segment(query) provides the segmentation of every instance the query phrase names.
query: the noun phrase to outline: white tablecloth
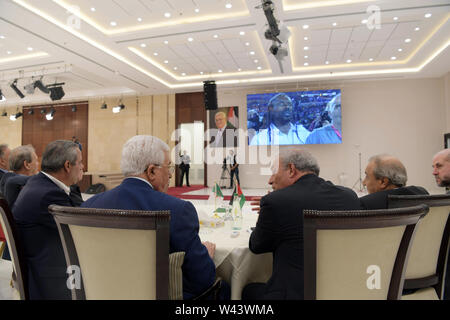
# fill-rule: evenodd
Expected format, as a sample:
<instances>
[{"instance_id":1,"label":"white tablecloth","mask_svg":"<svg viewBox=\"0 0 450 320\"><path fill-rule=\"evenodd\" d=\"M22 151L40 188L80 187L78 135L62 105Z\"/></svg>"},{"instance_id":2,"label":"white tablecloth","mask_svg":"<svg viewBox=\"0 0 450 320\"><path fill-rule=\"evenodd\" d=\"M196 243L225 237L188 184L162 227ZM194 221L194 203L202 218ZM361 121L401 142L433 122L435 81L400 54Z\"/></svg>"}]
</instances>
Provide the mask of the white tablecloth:
<instances>
[{"instance_id":1,"label":"white tablecloth","mask_svg":"<svg viewBox=\"0 0 450 320\"><path fill-rule=\"evenodd\" d=\"M214 259L217 275L221 277L231 285L231 299L236 300L241 299L242 290L246 284L253 282L267 282L272 274L272 254L270 253L256 255L251 252L248 247L250 233L246 230L256 225L258 214L251 212L250 207L245 204L243 212L243 219L242 228L237 237L231 237L232 225L232 221L226 221L224 226L216 228L201 227L199 234L202 241L209 241L216 244L216 249ZM201 210L210 212L213 208L203 205L195 205L198 212Z\"/></svg>"}]
</instances>

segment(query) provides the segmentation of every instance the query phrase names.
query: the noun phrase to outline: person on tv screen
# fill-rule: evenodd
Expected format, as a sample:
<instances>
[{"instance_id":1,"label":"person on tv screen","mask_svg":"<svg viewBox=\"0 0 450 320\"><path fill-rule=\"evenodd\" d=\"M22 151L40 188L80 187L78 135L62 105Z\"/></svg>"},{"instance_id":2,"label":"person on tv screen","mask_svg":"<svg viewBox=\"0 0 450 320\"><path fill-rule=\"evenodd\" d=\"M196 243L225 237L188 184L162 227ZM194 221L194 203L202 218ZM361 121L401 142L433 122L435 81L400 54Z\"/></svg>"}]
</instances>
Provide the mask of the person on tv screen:
<instances>
[{"instance_id":1,"label":"person on tv screen","mask_svg":"<svg viewBox=\"0 0 450 320\"><path fill-rule=\"evenodd\" d=\"M330 123L319 128L314 129L310 134L306 140L306 144L323 144L342 143L341 115L341 95L337 94L331 101L329 101L325 109L325 116L327 113L330 119L331 117L331 123Z\"/></svg>"},{"instance_id":2,"label":"person on tv screen","mask_svg":"<svg viewBox=\"0 0 450 320\"><path fill-rule=\"evenodd\" d=\"M292 102L291 98L284 93L278 93L269 100L268 106L267 119L268 126L266 129L262 129L250 140L250 145L291 145L304 144L310 132L301 124L294 124L293 102Z\"/></svg>"}]
</instances>

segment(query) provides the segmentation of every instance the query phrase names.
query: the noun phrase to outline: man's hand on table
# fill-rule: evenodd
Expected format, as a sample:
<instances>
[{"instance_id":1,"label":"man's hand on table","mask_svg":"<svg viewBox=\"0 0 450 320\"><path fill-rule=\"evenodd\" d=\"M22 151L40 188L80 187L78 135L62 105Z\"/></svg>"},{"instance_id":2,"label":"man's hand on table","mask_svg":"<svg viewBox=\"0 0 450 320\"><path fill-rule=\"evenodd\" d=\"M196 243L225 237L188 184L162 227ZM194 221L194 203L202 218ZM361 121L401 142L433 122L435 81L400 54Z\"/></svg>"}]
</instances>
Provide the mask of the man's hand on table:
<instances>
[{"instance_id":1,"label":"man's hand on table","mask_svg":"<svg viewBox=\"0 0 450 320\"><path fill-rule=\"evenodd\" d=\"M214 258L215 248L216 248L216 244L212 243L208 241L202 242L202 244L207 248L208 252L208 253L212 260Z\"/></svg>"}]
</instances>

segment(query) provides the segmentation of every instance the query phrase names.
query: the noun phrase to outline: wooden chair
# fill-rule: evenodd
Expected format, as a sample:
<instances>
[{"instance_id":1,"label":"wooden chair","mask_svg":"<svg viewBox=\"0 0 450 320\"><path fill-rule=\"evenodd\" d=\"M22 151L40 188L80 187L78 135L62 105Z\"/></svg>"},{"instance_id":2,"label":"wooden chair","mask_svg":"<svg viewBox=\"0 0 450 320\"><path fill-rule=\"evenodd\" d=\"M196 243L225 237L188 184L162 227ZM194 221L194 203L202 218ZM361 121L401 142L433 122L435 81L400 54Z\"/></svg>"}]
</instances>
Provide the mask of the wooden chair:
<instances>
[{"instance_id":1,"label":"wooden chair","mask_svg":"<svg viewBox=\"0 0 450 320\"><path fill-rule=\"evenodd\" d=\"M67 264L74 271L78 266L81 273L77 287L76 277L74 277L72 292L72 299L79 300L106 299L110 300L121 299L168 299L169 273L169 229L170 211L145 211L100 209L69 207L50 205L48 210L54 217L62 242Z\"/></svg>"},{"instance_id":2,"label":"wooden chair","mask_svg":"<svg viewBox=\"0 0 450 320\"><path fill-rule=\"evenodd\" d=\"M397 209L354 211L326 211L304 210L304 297L308 300L360 300L396 300L400 299L402 291L405 266L409 251L410 242L413 237L417 222L428 212L428 206L423 205L414 207Z\"/></svg>"},{"instance_id":3,"label":"wooden chair","mask_svg":"<svg viewBox=\"0 0 450 320\"><path fill-rule=\"evenodd\" d=\"M450 209L450 195L390 195L388 198L388 204L390 208L398 208L421 204L425 204L429 206L430 210L426 217L418 224L409 259L406 271L404 289L420 289L412 294L406 294L401 299L443 299L445 277L447 265L447 257L449 248L450 226L450 221L449 217Z\"/></svg>"},{"instance_id":4,"label":"wooden chair","mask_svg":"<svg viewBox=\"0 0 450 320\"><path fill-rule=\"evenodd\" d=\"M20 298L23 300L29 300L28 277L28 271L23 248L16 226L13 216L5 199L0 197L0 224L4 232L13 265L13 274L14 286L19 292Z\"/></svg>"}]
</instances>

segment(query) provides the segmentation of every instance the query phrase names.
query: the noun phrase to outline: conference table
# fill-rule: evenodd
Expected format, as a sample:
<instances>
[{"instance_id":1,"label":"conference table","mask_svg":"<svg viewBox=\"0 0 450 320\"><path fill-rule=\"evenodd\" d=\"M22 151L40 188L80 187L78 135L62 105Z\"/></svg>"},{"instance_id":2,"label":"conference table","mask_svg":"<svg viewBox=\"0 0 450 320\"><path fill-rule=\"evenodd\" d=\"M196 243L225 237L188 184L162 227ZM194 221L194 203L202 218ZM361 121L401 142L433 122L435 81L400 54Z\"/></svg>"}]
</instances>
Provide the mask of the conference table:
<instances>
[{"instance_id":1,"label":"conference table","mask_svg":"<svg viewBox=\"0 0 450 320\"><path fill-rule=\"evenodd\" d=\"M231 288L231 300L240 300L242 291L246 284L253 282L267 282L272 274L272 253L259 254L255 254L250 251L248 247L250 232L250 227L255 226L258 216L258 214L251 211L251 207L246 204L243 208L243 220L242 227L237 235L232 233L233 221L225 221L223 226L215 227L207 227L201 224L199 235L202 241L208 241L216 244L215 254L213 260L216 267L216 274L230 284ZM200 222L205 214L210 215L213 210L213 206L196 203L192 201L199 215Z\"/></svg>"}]
</instances>

